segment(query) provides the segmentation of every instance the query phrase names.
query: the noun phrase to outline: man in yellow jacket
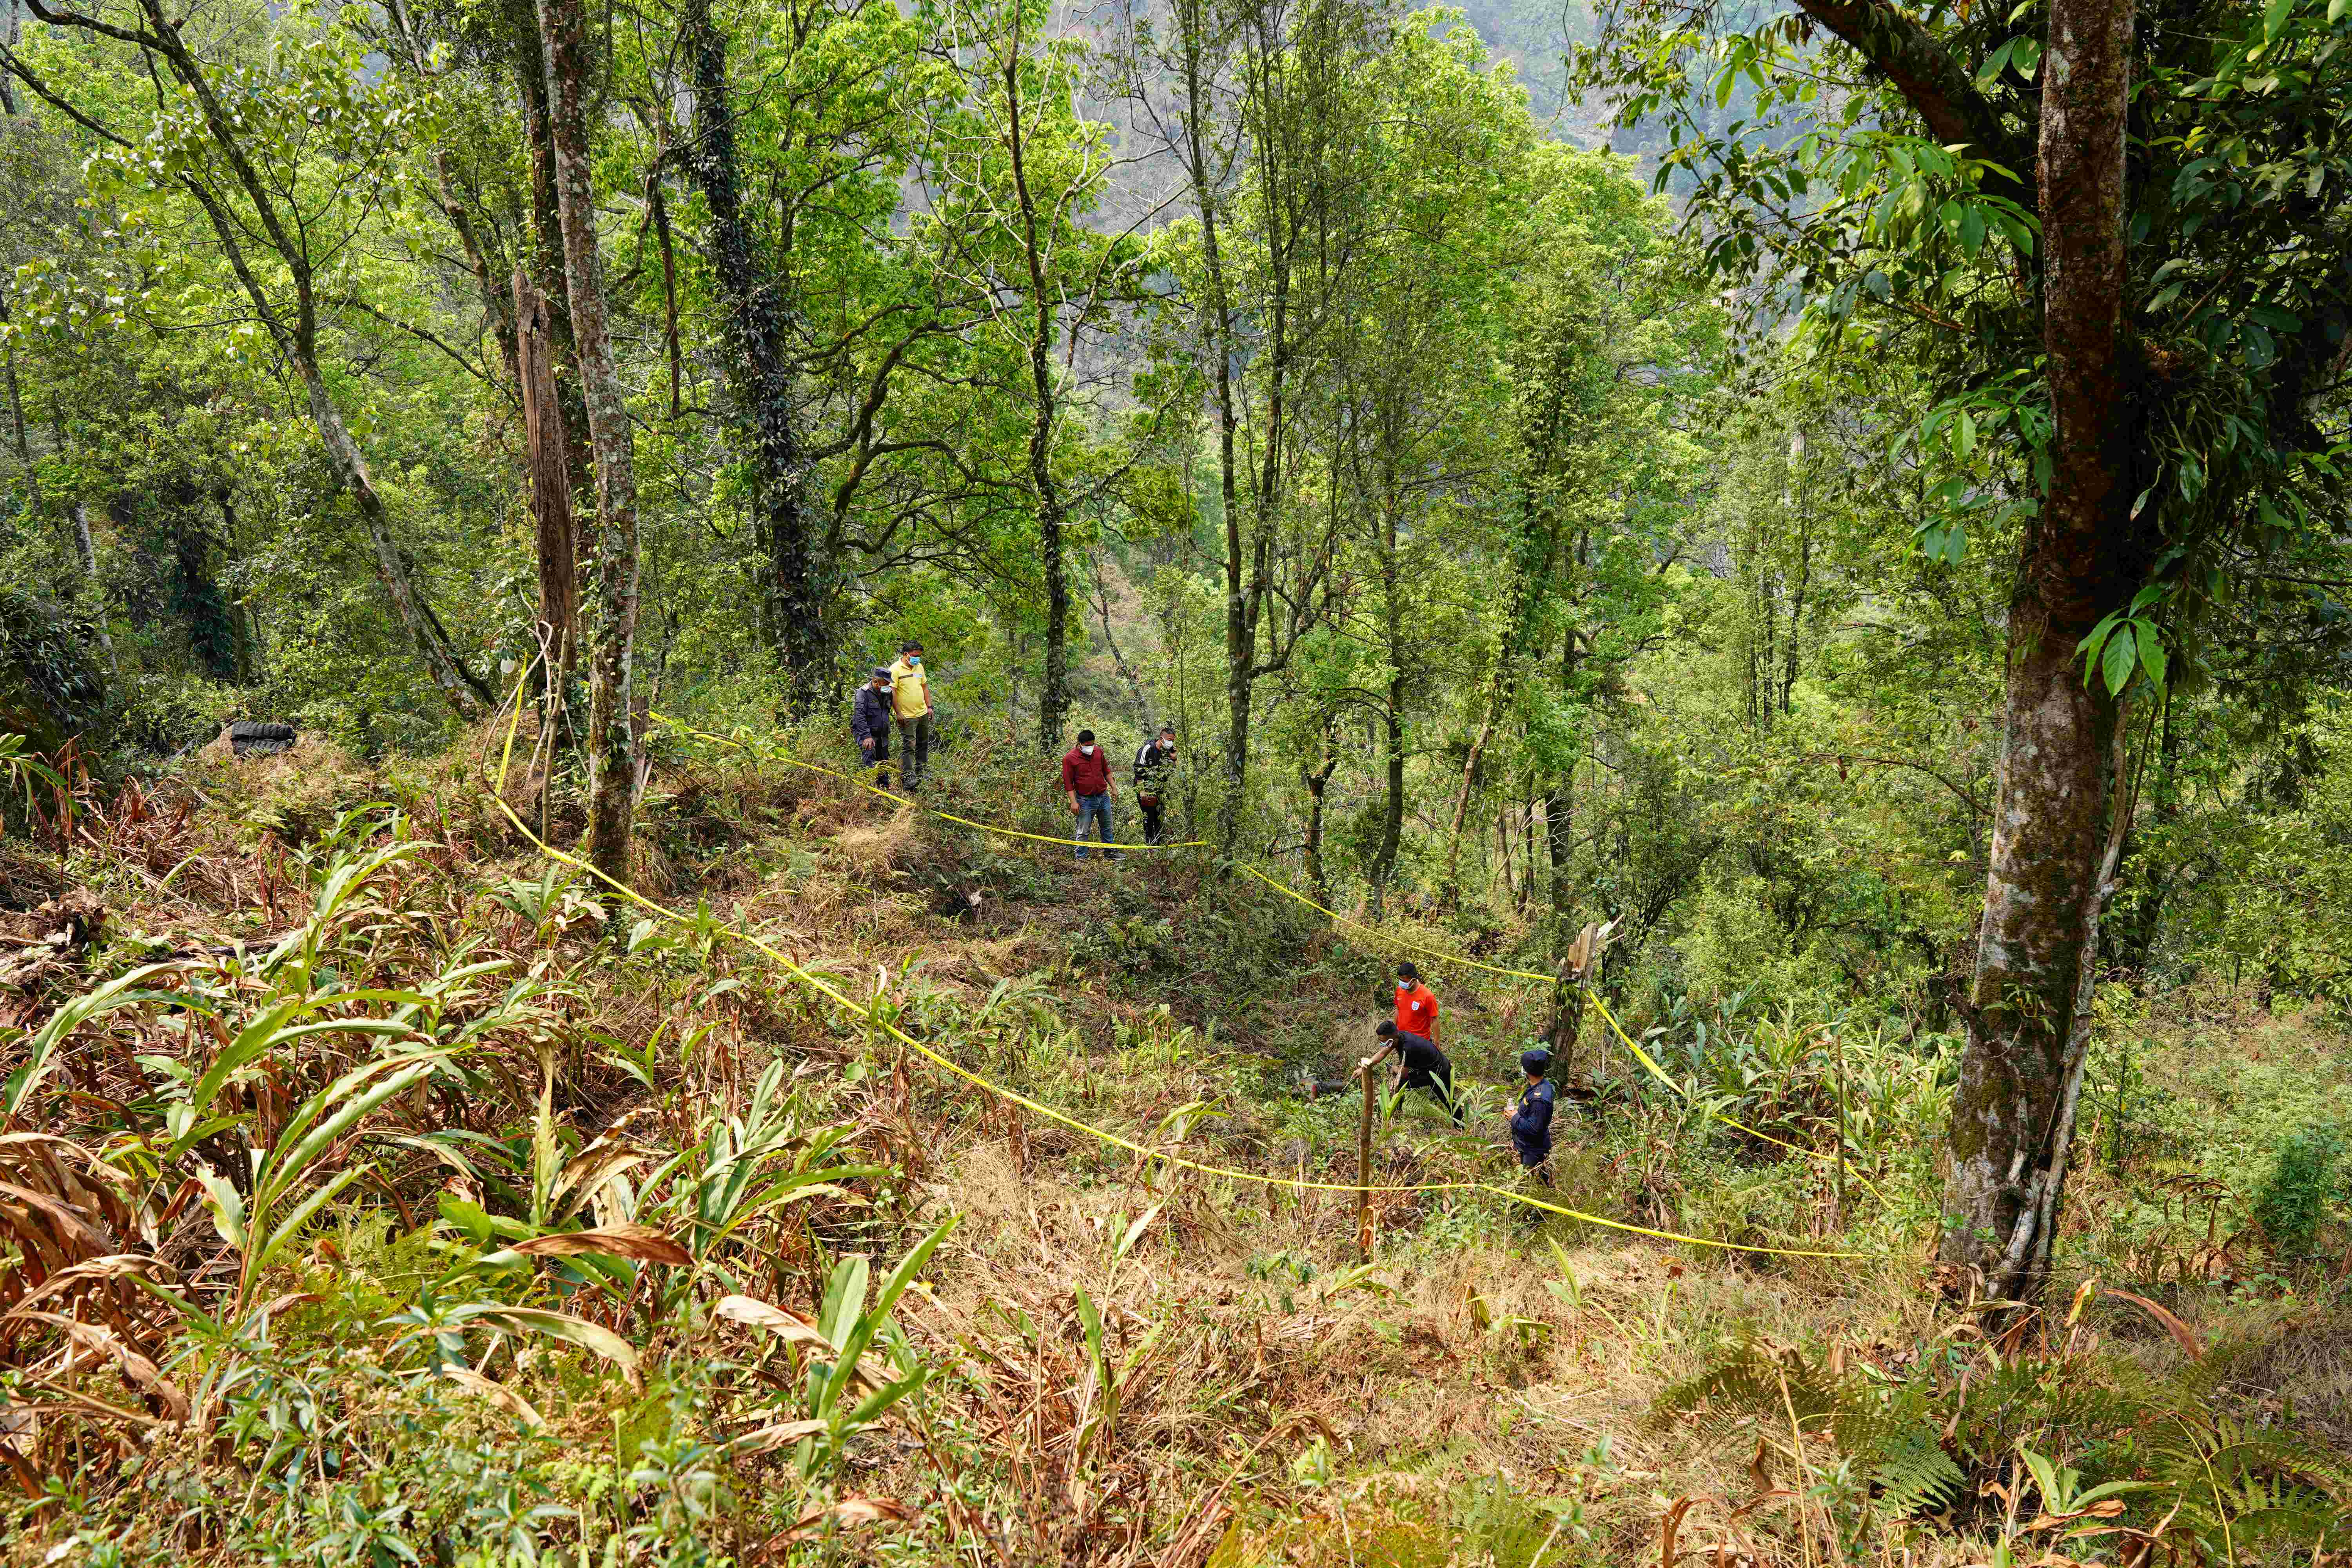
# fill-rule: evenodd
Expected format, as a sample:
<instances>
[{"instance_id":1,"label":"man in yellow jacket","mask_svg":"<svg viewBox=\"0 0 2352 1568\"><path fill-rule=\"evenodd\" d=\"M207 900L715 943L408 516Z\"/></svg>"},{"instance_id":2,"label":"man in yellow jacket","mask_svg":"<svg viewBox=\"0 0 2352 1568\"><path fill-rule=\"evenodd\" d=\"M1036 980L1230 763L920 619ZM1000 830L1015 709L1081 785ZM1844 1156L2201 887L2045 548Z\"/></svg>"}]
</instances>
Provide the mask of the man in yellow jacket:
<instances>
[{"instance_id":1,"label":"man in yellow jacket","mask_svg":"<svg viewBox=\"0 0 2352 1568\"><path fill-rule=\"evenodd\" d=\"M922 660L923 648L919 639L908 638L901 642L898 660L889 668L893 715L901 738L902 782L909 789L920 785L926 768L931 732L931 708Z\"/></svg>"}]
</instances>

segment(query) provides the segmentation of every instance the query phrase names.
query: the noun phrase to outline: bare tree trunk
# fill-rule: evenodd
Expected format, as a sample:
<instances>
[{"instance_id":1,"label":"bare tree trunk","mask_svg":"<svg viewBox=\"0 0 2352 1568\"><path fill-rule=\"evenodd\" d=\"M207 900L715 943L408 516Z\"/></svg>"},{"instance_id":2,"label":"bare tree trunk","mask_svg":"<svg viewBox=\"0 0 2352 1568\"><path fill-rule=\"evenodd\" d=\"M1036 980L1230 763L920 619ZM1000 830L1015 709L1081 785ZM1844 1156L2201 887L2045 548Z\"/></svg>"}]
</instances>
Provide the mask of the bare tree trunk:
<instances>
[{"instance_id":1,"label":"bare tree trunk","mask_svg":"<svg viewBox=\"0 0 2352 1568\"><path fill-rule=\"evenodd\" d=\"M434 160L439 205L460 242L509 377L519 382L520 374L516 358L518 303L516 294L503 286L482 244L479 230L451 174L446 152L437 152Z\"/></svg>"},{"instance_id":2,"label":"bare tree trunk","mask_svg":"<svg viewBox=\"0 0 2352 1568\"><path fill-rule=\"evenodd\" d=\"M710 19L709 0L686 0L680 24L695 90L695 135L688 166L709 212L709 253L725 310L724 342L736 416L752 437L754 535L762 558L760 621L788 677L793 709L803 714L815 710L830 681L831 659L819 544L808 497L810 464L800 432L793 315L789 279L781 268L761 265L742 208L740 167L726 73L726 45Z\"/></svg>"},{"instance_id":3,"label":"bare tree trunk","mask_svg":"<svg viewBox=\"0 0 2352 1568\"><path fill-rule=\"evenodd\" d=\"M1550 871L1550 905L1559 944L1566 944L1577 902L1569 872L1573 852L1573 795L1575 773L1572 765L1543 800L1548 853ZM1572 689L1580 647L1572 626L1566 634L1562 659L1562 689Z\"/></svg>"},{"instance_id":4,"label":"bare tree trunk","mask_svg":"<svg viewBox=\"0 0 2352 1568\"><path fill-rule=\"evenodd\" d=\"M639 595L638 516L632 426L610 340L600 271L588 133L589 40L583 0L538 0L554 159L555 192L564 249L565 274L595 466L598 507L595 570L597 618L590 663L587 859L607 877L625 881L630 869L630 837L637 774L632 726L631 683Z\"/></svg>"},{"instance_id":5,"label":"bare tree trunk","mask_svg":"<svg viewBox=\"0 0 2352 1568\"><path fill-rule=\"evenodd\" d=\"M2072 1047L2084 1024L2105 878L2100 852L2110 836L2117 703L2083 676L2076 644L2127 589L2136 565L2128 506L2135 411L2123 343L2125 134L2132 16L2130 0L2053 0L2043 68L2039 171L2044 240L2043 335L2053 416L2052 478L2013 601L2000 790L1974 983L1965 1009L1969 1037L1953 1104L1942 1261L1980 1270L1992 1294L2021 1298L2040 1289L2071 1131L2068 1114L2079 1079Z\"/></svg>"},{"instance_id":6,"label":"bare tree trunk","mask_svg":"<svg viewBox=\"0 0 2352 1568\"><path fill-rule=\"evenodd\" d=\"M86 502L78 497L71 505L70 510L79 557L84 574L95 591L100 591L99 569ZM119 679L121 673L114 647L103 621L103 608L101 605L100 618L95 629L101 649L106 657L110 671Z\"/></svg>"},{"instance_id":7,"label":"bare tree trunk","mask_svg":"<svg viewBox=\"0 0 2352 1568\"><path fill-rule=\"evenodd\" d=\"M521 396L528 478L535 530L538 582L538 637L546 662L544 714L551 722L576 666L578 570L574 547L577 533L564 429L557 394L555 353L549 300L533 286L523 268L517 268L511 285L518 315L514 357Z\"/></svg>"},{"instance_id":8,"label":"bare tree trunk","mask_svg":"<svg viewBox=\"0 0 2352 1568\"><path fill-rule=\"evenodd\" d=\"M1322 857L1322 847L1328 783L1338 765L1336 715L1327 712L1322 725L1318 763L1312 771L1301 766L1301 777L1310 801L1305 837L1305 867L1323 902L1330 902L1330 891Z\"/></svg>"},{"instance_id":9,"label":"bare tree trunk","mask_svg":"<svg viewBox=\"0 0 2352 1568\"><path fill-rule=\"evenodd\" d=\"M1237 417L1233 380L1232 304L1223 254L1222 195L1215 187L1208 128L1213 122L1214 48L1208 0L1178 0L1175 13L1185 110L1182 154L1199 222L1207 293L1202 327L1205 356L1211 363L1218 440L1219 489L1225 545L1227 731L1224 766L1226 787L1219 806L1217 838L1228 854L1237 842L1246 787L1255 651L1236 447Z\"/></svg>"},{"instance_id":10,"label":"bare tree trunk","mask_svg":"<svg viewBox=\"0 0 2352 1568\"><path fill-rule=\"evenodd\" d=\"M1405 806L1405 759L1403 709L1405 691L1402 588L1399 559L1398 502L1393 475L1383 470L1379 570L1384 598L1384 623L1390 674L1381 721L1386 775L1381 836L1369 873L1375 915L1383 913L1386 885L1393 872L1399 853Z\"/></svg>"},{"instance_id":11,"label":"bare tree trunk","mask_svg":"<svg viewBox=\"0 0 2352 1568\"><path fill-rule=\"evenodd\" d=\"M503 0L530 176L528 228L518 243L523 265L544 305L563 441L564 468L571 487L573 526L572 552L575 572L573 600L576 607L593 553L593 542L581 520L593 484L593 463L582 375L569 300L544 59L533 0ZM575 611L574 641L579 631Z\"/></svg>"},{"instance_id":12,"label":"bare tree trunk","mask_svg":"<svg viewBox=\"0 0 2352 1568\"><path fill-rule=\"evenodd\" d=\"M489 692L459 661L415 584L408 561L394 541L390 515L374 486L366 460L330 395L314 358L298 360L312 416L333 469L353 499L375 560L379 578L395 616L425 663L429 677L454 710L468 722L477 719L493 704Z\"/></svg>"},{"instance_id":13,"label":"bare tree trunk","mask_svg":"<svg viewBox=\"0 0 2352 1568\"><path fill-rule=\"evenodd\" d=\"M21 392L14 357L14 333L0 339L0 374L4 374L16 453L37 500L37 481L34 478ZM5 288L0 288L0 327L6 327L11 321L10 301ZM12 11L11 25L13 29L15 19ZM0 73L0 79L5 79L5 73Z\"/></svg>"}]
</instances>

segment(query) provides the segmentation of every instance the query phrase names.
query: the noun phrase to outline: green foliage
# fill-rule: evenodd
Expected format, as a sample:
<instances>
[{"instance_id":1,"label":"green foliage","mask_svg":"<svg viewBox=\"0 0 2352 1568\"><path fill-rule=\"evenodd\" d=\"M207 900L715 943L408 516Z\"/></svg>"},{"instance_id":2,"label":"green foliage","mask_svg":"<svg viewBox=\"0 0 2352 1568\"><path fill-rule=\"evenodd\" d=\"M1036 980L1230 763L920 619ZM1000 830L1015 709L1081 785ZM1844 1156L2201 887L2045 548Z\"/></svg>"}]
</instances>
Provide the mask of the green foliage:
<instances>
[{"instance_id":1,"label":"green foliage","mask_svg":"<svg viewBox=\"0 0 2352 1568\"><path fill-rule=\"evenodd\" d=\"M1700 1373L1670 1387L1654 1400L1647 1421L1653 1433L1683 1432L1709 1446L1740 1434L1786 1433L1792 1422L1801 1432L1809 1425L1823 1429L1834 1439L1839 1452L1865 1472L1888 1518L1946 1507L1956 1501L1967 1478L1943 1448L1929 1410L1917 1392L1877 1387L1854 1375L1834 1373L1825 1362L1810 1362L1795 1349L1775 1349L1748 1338Z\"/></svg>"},{"instance_id":2,"label":"green foliage","mask_svg":"<svg viewBox=\"0 0 2352 1568\"><path fill-rule=\"evenodd\" d=\"M2252 1196L2252 1212L2256 1222L2279 1253L2288 1258L2310 1256L2321 1225L2341 1189L2338 1169L2345 1141L2340 1128L2331 1124L2302 1128L2280 1142L2273 1164Z\"/></svg>"}]
</instances>

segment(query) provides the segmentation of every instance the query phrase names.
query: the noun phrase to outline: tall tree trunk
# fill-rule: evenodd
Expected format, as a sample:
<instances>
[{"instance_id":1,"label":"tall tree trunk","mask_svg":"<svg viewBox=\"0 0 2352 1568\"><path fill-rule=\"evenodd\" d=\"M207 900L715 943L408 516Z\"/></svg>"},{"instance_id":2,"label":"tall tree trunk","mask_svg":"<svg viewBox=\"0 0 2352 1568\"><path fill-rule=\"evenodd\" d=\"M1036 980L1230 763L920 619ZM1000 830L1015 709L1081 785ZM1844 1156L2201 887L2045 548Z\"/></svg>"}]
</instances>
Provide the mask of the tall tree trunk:
<instances>
[{"instance_id":1,"label":"tall tree trunk","mask_svg":"<svg viewBox=\"0 0 2352 1568\"><path fill-rule=\"evenodd\" d=\"M1468 809L1482 761L1502 711L1508 705L1517 688L1518 652L1533 639L1532 613L1552 564L1553 546L1550 535L1537 523L1532 498L1523 496L1510 602L1504 619L1504 633L1484 695L1479 726L1468 750L1451 816L1446 869L1440 897L1449 910L1458 901L1460 858Z\"/></svg>"},{"instance_id":2,"label":"tall tree trunk","mask_svg":"<svg viewBox=\"0 0 2352 1568\"><path fill-rule=\"evenodd\" d=\"M2053 0L2042 76L2039 168L2044 250L2043 333L2053 411L2053 473L2011 606L2003 743L1987 895L1967 1016L1969 1037L1952 1110L1942 1261L1978 1269L1994 1295L2030 1297L2043 1282L2080 1068L2105 886L2119 719L2116 702L2084 680L2076 645L2128 587L2134 405L2123 345L2125 140L2132 14L2129 0Z\"/></svg>"},{"instance_id":3,"label":"tall tree trunk","mask_svg":"<svg viewBox=\"0 0 2352 1568\"><path fill-rule=\"evenodd\" d=\"M520 390L525 443L525 459L535 531L538 590L537 636L546 664L544 712L551 721L577 664L577 538L566 437L558 396L551 303L519 266L511 283L518 318L514 358Z\"/></svg>"},{"instance_id":4,"label":"tall tree trunk","mask_svg":"<svg viewBox=\"0 0 2352 1568\"><path fill-rule=\"evenodd\" d=\"M1032 325L1026 347L1034 405L1027 456L1030 482L1037 510L1043 574L1047 601L1044 679L1040 696L1040 742L1048 753L1059 751L1069 700L1067 637L1070 606L1064 535L1065 506L1051 468L1052 439L1059 399L1052 365L1056 301L1045 276L1037 205L1030 185L1020 83L1021 41L1016 28L1002 68L1008 111L1009 150L1032 304Z\"/></svg>"},{"instance_id":5,"label":"tall tree trunk","mask_svg":"<svg viewBox=\"0 0 2352 1568\"><path fill-rule=\"evenodd\" d=\"M596 622L590 663L587 859L607 877L625 881L630 869L630 838L636 778L630 689L639 595L638 517L632 426L611 343L600 273L588 132L589 42L583 0L537 0L544 58L558 212L564 248L564 271L582 374L596 477L597 519L595 562Z\"/></svg>"},{"instance_id":6,"label":"tall tree trunk","mask_svg":"<svg viewBox=\"0 0 2352 1568\"><path fill-rule=\"evenodd\" d=\"M1221 195L1215 187L1208 131L1214 115L1212 20L1207 0L1178 0L1176 14L1185 110L1183 157L1200 226L1207 297L1202 326L1203 348L1209 359L1218 438L1218 471L1225 549L1227 732L1224 762L1225 789L1219 805L1217 837L1228 854L1237 842L1246 789L1255 653L1236 447L1237 420L1234 385L1231 301L1223 254Z\"/></svg>"},{"instance_id":7,"label":"tall tree trunk","mask_svg":"<svg viewBox=\"0 0 2352 1568\"><path fill-rule=\"evenodd\" d=\"M459 241L486 313L487 321L509 380L520 378L517 359L518 303L516 295L502 282L483 245L480 231L452 175L446 152L436 153L434 163L438 204Z\"/></svg>"},{"instance_id":8,"label":"tall tree trunk","mask_svg":"<svg viewBox=\"0 0 2352 1568\"><path fill-rule=\"evenodd\" d=\"M593 461L583 388L569 299L543 50L533 0L505 0L520 111L528 152L530 177L528 224L517 245L524 268L544 304L563 442L564 468L571 487L575 606L593 555L593 541L580 518L588 506L593 480Z\"/></svg>"},{"instance_id":9,"label":"tall tree trunk","mask_svg":"<svg viewBox=\"0 0 2352 1568\"><path fill-rule=\"evenodd\" d=\"M494 704L488 689L460 662L416 583L408 559L394 540L390 515L373 484L366 459L332 400L314 357L297 356L312 416L333 470L352 497L375 560L379 580L394 614L426 668L429 678L459 716L471 722Z\"/></svg>"},{"instance_id":10,"label":"tall tree trunk","mask_svg":"<svg viewBox=\"0 0 2352 1568\"><path fill-rule=\"evenodd\" d=\"M27 481L37 503L37 479L34 477L20 387L14 355L14 335L12 331L0 340L0 374L5 377L14 445L18 460L27 475ZM7 290L0 287L0 328L7 327L11 322L10 304Z\"/></svg>"},{"instance_id":11,"label":"tall tree trunk","mask_svg":"<svg viewBox=\"0 0 2352 1568\"><path fill-rule=\"evenodd\" d=\"M695 93L695 135L687 166L709 212L709 253L724 308L724 348L736 416L751 435L753 533L763 563L759 604L761 624L787 674L793 709L800 713L813 712L824 696L832 672L820 545L808 498L809 463L799 428L794 313L784 272L758 257L742 207L740 163L726 75L726 44L710 19L709 0L686 0L680 22Z\"/></svg>"},{"instance_id":12,"label":"tall tree trunk","mask_svg":"<svg viewBox=\"0 0 2352 1568\"><path fill-rule=\"evenodd\" d=\"M1384 913L1384 893L1398 859L1405 806L1404 721L1405 669L1402 574L1399 560L1398 501L1394 477L1384 466L1379 570L1384 598L1384 626L1390 674L1386 688L1381 733L1385 766L1385 785L1381 835L1369 874L1375 914Z\"/></svg>"},{"instance_id":13,"label":"tall tree trunk","mask_svg":"<svg viewBox=\"0 0 2352 1568\"><path fill-rule=\"evenodd\" d=\"M1508 647L1498 649L1496 662L1483 697L1480 724L1468 747L1451 816L1446 868L1440 893L1441 904L1449 910L1458 903L1460 862L1468 809L1483 757L1508 694Z\"/></svg>"}]
</instances>

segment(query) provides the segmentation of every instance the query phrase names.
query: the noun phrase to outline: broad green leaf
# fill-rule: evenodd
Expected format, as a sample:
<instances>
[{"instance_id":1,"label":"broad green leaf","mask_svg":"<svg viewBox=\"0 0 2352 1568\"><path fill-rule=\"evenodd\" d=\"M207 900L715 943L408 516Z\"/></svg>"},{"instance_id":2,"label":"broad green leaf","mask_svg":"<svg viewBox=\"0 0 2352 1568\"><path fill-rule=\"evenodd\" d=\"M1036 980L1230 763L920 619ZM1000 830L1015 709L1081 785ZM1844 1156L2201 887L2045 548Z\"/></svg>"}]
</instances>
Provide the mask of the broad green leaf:
<instances>
[{"instance_id":1,"label":"broad green leaf","mask_svg":"<svg viewBox=\"0 0 2352 1568\"><path fill-rule=\"evenodd\" d=\"M2136 643L2132 628L2127 625L2118 626L2108 637L2101 655L2101 672L2111 695L2119 695L2128 682L2136 664Z\"/></svg>"},{"instance_id":2,"label":"broad green leaf","mask_svg":"<svg viewBox=\"0 0 2352 1568\"><path fill-rule=\"evenodd\" d=\"M2151 622L2135 622L2137 654L2152 685L2160 691L2165 686L2168 676L2168 656L2157 629Z\"/></svg>"},{"instance_id":3,"label":"broad green leaf","mask_svg":"<svg viewBox=\"0 0 2352 1568\"><path fill-rule=\"evenodd\" d=\"M551 1310L522 1307L488 1306L469 1314L471 1318L511 1331L542 1333L590 1351L635 1373L640 1360L635 1348L613 1331L581 1318Z\"/></svg>"},{"instance_id":4,"label":"broad green leaf","mask_svg":"<svg viewBox=\"0 0 2352 1568\"><path fill-rule=\"evenodd\" d=\"M246 1212L243 1199L228 1178L208 1169L199 1169L195 1177L206 1194L206 1206L212 1215L216 1230L226 1243L242 1254L247 1245Z\"/></svg>"},{"instance_id":5,"label":"broad green leaf","mask_svg":"<svg viewBox=\"0 0 2352 1568\"><path fill-rule=\"evenodd\" d=\"M818 1328L836 1351L846 1343L863 1310L869 1275L868 1260L862 1255L853 1255L837 1264L829 1280L819 1315Z\"/></svg>"}]
</instances>

